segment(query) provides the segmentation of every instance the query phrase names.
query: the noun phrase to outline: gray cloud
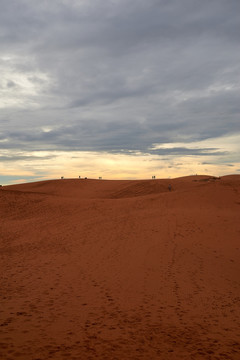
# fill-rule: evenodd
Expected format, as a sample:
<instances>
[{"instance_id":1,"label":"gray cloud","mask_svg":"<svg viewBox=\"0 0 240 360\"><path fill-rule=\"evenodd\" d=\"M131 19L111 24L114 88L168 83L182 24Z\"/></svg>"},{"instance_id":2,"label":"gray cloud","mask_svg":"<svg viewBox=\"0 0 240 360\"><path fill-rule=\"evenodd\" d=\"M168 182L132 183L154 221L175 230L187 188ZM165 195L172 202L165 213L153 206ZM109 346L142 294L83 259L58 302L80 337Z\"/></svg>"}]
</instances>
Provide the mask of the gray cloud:
<instances>
[{"instance_id":1,"label":"gray cloud","mask_svg":"<svg viewBox=\"0 0 240 360\"><path fill-rule=\"evenodd\" d=\"M185 0L179 1L151 0L81 1L72 0L35 2L28 0L0 0L1 9L0 18L0 54L0 67L7 75L4 85L12 94L5 95L5 103L0 116L0 139L9 139L0 143L1 149L38 150L79 150L117 152L139 151L158 155L216 155L225 154L209 148L201 149L185 148L184 143L212 138L230 133L240 132L239 117L239 99L240 49L238 37L240 17L240 2L236 0L215 0L209 1ZM182 147L149 151L153 143L179 142L179 136L183 142ZM43 130L49 126L48 132Z\"/></svg>"},{"instance_id":2,"label":"gray cloud","mask_svg":"<svg viewBox=\"0 0 240 360\"><path fill-rule=\"evenodd\" d=\"M203 148L197 149L182 147L177 147L175 148L170 148L154 150L150 151L151 154L166 155L179 155L184 156L182 155L203 156L215 156L224 155L228 153L226 152L219 151L217 148Z\"/></svg>"},{"instance_id":3,"label":"gray cloud","mask_svg":"<svg viewBox=\"0 0 240 360\"><path fill-rule=\"evenodd\" d=\"M52 155L44 156L45 157L41 156L20 155L16 154L16 155L13 156L13 155L0 156L0 161L7 161L5 162L14 161L19 161L24 160L24 161L41 160L47 160L55 158L57 156Z\"/></svg>"}]
</instances>

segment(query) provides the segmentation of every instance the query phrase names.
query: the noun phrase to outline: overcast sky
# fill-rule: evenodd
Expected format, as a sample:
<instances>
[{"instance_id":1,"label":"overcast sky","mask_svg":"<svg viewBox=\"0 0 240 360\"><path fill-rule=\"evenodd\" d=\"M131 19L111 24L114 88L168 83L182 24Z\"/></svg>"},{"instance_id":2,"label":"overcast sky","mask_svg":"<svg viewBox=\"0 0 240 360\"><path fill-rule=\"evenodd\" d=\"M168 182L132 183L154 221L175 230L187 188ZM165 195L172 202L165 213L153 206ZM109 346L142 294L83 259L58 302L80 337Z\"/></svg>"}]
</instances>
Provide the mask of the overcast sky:
<instances>
[{"instance_id":1,"label":"overcast sky","mask_svg":"<svg viewBox=\"0 0 240 360\"><path fill-rule=\"evenodd\" d=\"M87 176L91 177L120 178L170 177L199 173L211 173L217 175L240 172L240 40L240 0L47 0L0 0L0 183L9 183L58 177Z\"/></svg>"}]
</instances>

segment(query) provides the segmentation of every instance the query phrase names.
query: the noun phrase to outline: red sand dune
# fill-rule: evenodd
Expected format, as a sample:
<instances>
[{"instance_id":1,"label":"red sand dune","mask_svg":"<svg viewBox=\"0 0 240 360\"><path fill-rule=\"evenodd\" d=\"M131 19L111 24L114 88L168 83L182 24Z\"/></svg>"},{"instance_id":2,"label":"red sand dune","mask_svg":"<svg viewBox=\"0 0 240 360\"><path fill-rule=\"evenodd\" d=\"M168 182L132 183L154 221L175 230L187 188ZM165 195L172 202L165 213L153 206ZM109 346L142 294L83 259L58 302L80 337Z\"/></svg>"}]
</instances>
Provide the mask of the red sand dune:
<instances>
[{"instance_id":1,"label":"red sand dune","mask_svg":"<svg viewBox=\"0 0 240 360\"><path fill-rule=\"evenodd\" d=\"M0 241L1 280L0 295L0 360L95 359L240 359L240 255L240 176L225 176L220 179L207 176L194 176L171 180L172 192L168 191L169 180L122 181L86 180L56 180L1 187L0 193L0 214L1 218Z\"/></svg>"}]
</instances>

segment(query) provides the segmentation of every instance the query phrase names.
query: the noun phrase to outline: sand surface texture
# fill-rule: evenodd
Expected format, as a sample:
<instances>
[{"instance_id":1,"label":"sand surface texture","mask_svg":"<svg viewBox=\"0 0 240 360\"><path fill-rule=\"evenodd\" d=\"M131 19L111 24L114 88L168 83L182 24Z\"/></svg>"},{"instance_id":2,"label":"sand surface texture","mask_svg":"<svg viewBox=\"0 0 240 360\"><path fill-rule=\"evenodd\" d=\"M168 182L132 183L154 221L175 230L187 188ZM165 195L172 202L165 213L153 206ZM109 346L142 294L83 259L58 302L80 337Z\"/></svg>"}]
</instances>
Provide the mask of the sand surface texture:
<instances>
[{"instance_id":1,"label":"sand surface texture","mask_svg":"<svg viewBox=\"0 0 240 360\"><path fill-rule=\"evenodd\" d=\"M171 180L173 190L168 192L169 180L121 181L64 179L2 187L0 191L0 262L1 267L0 306L0 360L98 359L240 359L240 176L226 176L219 179L203 176L193 176Z\"/></svg>"}]
</instances>

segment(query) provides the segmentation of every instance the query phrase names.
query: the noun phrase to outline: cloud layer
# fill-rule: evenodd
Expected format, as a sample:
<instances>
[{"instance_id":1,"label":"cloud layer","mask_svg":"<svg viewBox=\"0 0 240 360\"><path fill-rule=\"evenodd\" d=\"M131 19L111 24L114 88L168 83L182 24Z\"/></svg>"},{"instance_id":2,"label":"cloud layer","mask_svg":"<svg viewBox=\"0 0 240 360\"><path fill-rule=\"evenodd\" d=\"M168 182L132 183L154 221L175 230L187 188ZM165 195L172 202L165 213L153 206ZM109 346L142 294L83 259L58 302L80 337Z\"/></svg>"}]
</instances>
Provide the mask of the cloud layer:
<instances>
[{"instance_id":1,"label":"cloud layer","mask_svg":"<svg viewBox=\"0 0 240 360\"><path fill-rule=\"evenodd\" d=\"M0 0L1 9L0 18L0 147L4 153L0 154L2 160L5 155L11 157L21 152L21 156L31 156L31 152L38 151L86 152L116 154L131 154L135 153L166 156L215 156L219 165L227 153L228 161L236 162L235 155L231 156L231 144L223 151L210 145L205 148L190 147L190 143L225 137L240 133L239 115L240 111L239 91L240 65L240 46L238 37L240 18L240 0L181 0L134 0L130 1L122 0L60 0L44 1L22 0ZM167 144L156 149L153 144Z\"/></svg>"}]
</instances>

